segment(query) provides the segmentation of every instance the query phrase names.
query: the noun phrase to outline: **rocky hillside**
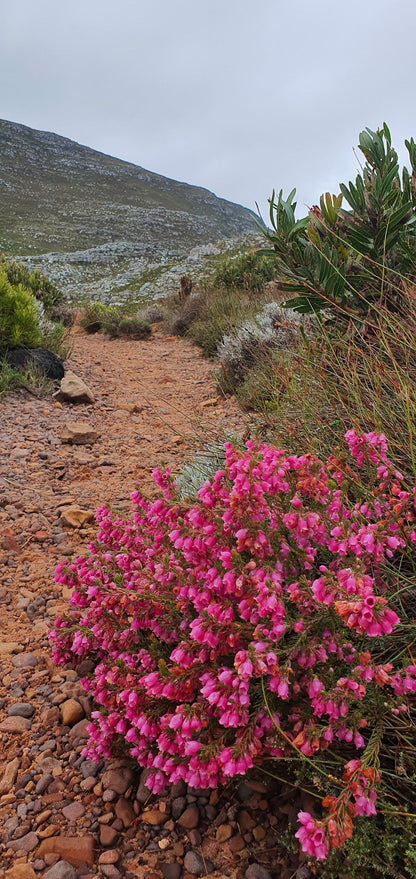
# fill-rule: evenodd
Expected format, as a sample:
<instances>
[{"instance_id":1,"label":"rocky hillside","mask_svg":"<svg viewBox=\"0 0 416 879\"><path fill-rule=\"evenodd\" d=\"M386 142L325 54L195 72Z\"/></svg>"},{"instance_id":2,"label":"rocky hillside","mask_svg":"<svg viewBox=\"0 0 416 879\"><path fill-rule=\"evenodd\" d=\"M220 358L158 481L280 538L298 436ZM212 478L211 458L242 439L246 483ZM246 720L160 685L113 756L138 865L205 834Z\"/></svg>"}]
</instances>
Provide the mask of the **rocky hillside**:
<instances>
[{"instance_id":1,"label":"rocky hillside","mask_svg":"<svg viewBox=\"0 0 416 879\"><path fill-rule=\"evenodd\" d=\"M192 269L198 274L201 265L222 247L235 246L241 237L255 233L254 214L241 206L217 197L208 190L175 181L99 152L52 133L39 131L0 119L0 250L48 273L51 278L62 286L71 299L76 295L115 295L119 298L139 291L150 295L176 283L181 274Z\"/></svg>"}]
</instances>

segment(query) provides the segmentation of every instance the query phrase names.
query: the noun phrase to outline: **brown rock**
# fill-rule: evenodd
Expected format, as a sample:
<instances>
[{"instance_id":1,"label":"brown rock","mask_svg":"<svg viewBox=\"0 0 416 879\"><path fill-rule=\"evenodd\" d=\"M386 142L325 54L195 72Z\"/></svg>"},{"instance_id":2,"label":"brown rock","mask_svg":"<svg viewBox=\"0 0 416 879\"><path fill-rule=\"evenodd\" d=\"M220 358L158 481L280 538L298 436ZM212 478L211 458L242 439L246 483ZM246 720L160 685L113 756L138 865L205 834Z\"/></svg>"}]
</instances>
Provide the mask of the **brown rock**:
<instances>
[{"instance_id":1,"label":"brown rock","mask_svg":"<svg viewBox=\"0 0 416 879\"><path fill-rule=\"evenodd\" d=\"M263 826L259 825L257 825L257 826L253 828L252 833L254 838L256 842L260 842L261 841L265 838L267 834L266 830Z\"/></svg>"},{"instance_id":2,"label":"brown rock","mask_svg":"<svg viewBox=\"0 0 416 879\"><path fill-rule=\"evenodd\" d=\"M256 823L247 810L241 810L238 814L237 818L239 826L242 831L250 831L255 825Z\"/></svg>"},{"instance_id":3,"label":"brown rock","mask_svg":"<svg viewBox=\"0 0 416 879\"><path fill-rule=\"evenodd\" d=\"M120 763L119 765L111 767L103 774L102 779L103 788L115 791L118 795L123 795L131 785L134 778L133 772L130 766Z\"/></svg>"},{"instance_id":4,"label":"brown rock","mask_svg":"<svg viewBox=\"0 0 416 879\"><path fill-rule=\"evenodd\" d=\"M94 511L90 510L84 510L76 505L72 505L63 510L61 514L60 521L65 527L80 528L85 524L93 521L95 516Z\"/></svg>"},{"instance_id":5,"label":"brown rock","mask_svg":"<svg viewBox=\"0 0 416 879\"><path fill-rule=\"evenodd\" d=\"M167 814L157 810L150 809L148 810L144 810L141 816L142 822L150 824L154 826L159 826L165 823L168 817Z\"/></svg>"},{"instance_id":6,"label":"brown rock","mask_svg":"<svg viewBox=\"0 0 416 879\"><path fill-rule=\"evenodd\" d=\"M94 396L92 392L88 387L83 380L70 370L67 370L63 379L61 380L60 389L56 395L57 399L64 400L74 403L94 403Z\"/></svg>"},{"instance_id":7,"label":"brown rock","mask_svg":"<svg viewBox=\"0 0 416 879\"><path fill-rule=\"evenodd\" d=\"M56 836L42 841L37 852L38 857L42 857L44 854L51 853L58 855L74 866L79 866L93 864L95 856L93 836L74 837Z\"/></svg>"},{"instance_id":8,"label":"brown rock","mask_svg":"<svg viewBox=\"0 0 416 879\"><path fill-rule=\"evenodd\" d=\"M198 826L200 817L199 815L199 811L196 805L192 804L193 805L188 806L179 818L177 822L178 824L188 830L194 829Z\"/></svg>"},{"instance_id":9,"label":"brown rock","mask_svg":"<svg viewBox=\"0 0 416 879\"><path fill-rule=\"evenodd\" d=\"M3 732L17 734L24 732L31 728L31 721L25 718L17 716L10 716L0 723L0 731Z\"/></svg>"},{"instance_id":10,"label":"brown rock","mask_svg":"<svg viewBox=\"0 0 416 879\"><path fill-rule=\"evenodd\" d=\"M60 707L63 724L73 727L76 724L84 717L84 710L78 701L72 698L62 703Z\"/></svg>"},{"instance_id":11,"label":"brown rock","mask_svg":"<svg viewBox=\"0 0 416 879\"><path fill-rule=\"evenodd\" d=\"M5 879L36 879L36 875L34 870L32 866L28 863L17 863L10 868L7 872L6 870Z\"/></svg>"},{"instance_id":12,"label":"brown rock","mask_svg":"<svg viewBox=\"0 0 416 879\"><path fill-rule=\"evenodd\" d=\"M241 835L237 833L237 835L230 839L228 844L230 849L232 853L237 853L241 851L245 848L245 843Z\"/></svg>"},{"instance_id":13,"label":"brown rock","mask_svg":"<svg viewBox=\"0 0 416 879\"><path fill-rule=\"evenodd\" d=\"M72 422L65 425L61 432L61 438L63 442L79 445L94 443L98 436L97 432L86 422Z\"/></svg>"},{"instance_id":14,"label":"brown rock","mask_svg":"<svg viewBox=\"0 0 416 879\"><path fill-rule=\"evenodd\" d=\"M98 863L101 864L111 865L109 864L117 864L120 858L120 854L116 849L112 849L104 852L100 855Z\"/></svg>"},{"instance_id":15,"label":"brown rock","mask_svg":"<svg viewBox=\"0 0 416 879\"><path fill-rule=\"evenodd\" d=\"M32 851L38 844L38 836L35 832L30 832L17 839L8 842L8 847L13 849L15 851L20 851L20 850L28 852Z\"/></svg>"},{"instance_id":16,"label":"brown rock","mask_svg":"<svg viewBox=\"0 0 416 879\"><path fill-rule=\"evenodd\" d=\"M6 764L4 772L2 778L0 782L0 795L2 795L10 792L10 791L13 786L16 779L19 766L19 760L16 756L16 758Z\"/></svg>"},{"instance_id":17,"label":"brown rock","mask_svg":"<svg viewBox=\"0 0 416 879\"><path fill-rule=\"evenodd\" d=\"M122 820L124 827L129 828L136 818L136 815L133 808L131 804L128 800L123 797L116 804L115 808L115 812L118 818Z\"/></svg>"},{"instance_id":18,"label":"brown rock","mask_svg":"<svg viewBox=\"0 0 416 879\"><path fill-rule=\"evenodd\" d=\"M225 824L219 826L216 832L216 840L221 843L226 841L230 839L233 833L232 826Z\"/></svg>"},{"instance_id":19,"label":"brown rock","mask_svg":"<svg viewBox=\"0 0 416 879\"><path fill-rule=\"evenodd\" d=\"M114 828L104 824L100 828L100 844L105 847L109 847L113 846L118 838L118 832Z\"/></svg>"}]
</instances>

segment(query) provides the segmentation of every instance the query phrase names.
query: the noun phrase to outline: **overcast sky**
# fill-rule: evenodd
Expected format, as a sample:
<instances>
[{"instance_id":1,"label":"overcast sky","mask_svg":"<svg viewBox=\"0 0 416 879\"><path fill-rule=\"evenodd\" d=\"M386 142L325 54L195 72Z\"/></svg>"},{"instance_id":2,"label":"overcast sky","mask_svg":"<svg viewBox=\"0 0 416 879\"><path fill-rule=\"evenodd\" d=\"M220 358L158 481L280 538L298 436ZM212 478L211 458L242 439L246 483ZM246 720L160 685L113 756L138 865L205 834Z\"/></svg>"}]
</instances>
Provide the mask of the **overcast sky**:
<instances>
[{"instance_id":1,"label":"overcast sky","mask_svg":"<svg viewBox=\"0 0 416 879\"><path fill-rule=\"evenodd\" d=\"M297 187L299 206L314 204L323 190L335 191L339 182L354 175L358 166L353 150L362 127L375 128L387 120L398 148L406 137L416 136L416 0L210 0L7 0L3 0L0 30L0 117L56 133L170 177L209 188L218 195L254 208L256 200L264 211L272 189Z\"/></svg>"}]
</instances>

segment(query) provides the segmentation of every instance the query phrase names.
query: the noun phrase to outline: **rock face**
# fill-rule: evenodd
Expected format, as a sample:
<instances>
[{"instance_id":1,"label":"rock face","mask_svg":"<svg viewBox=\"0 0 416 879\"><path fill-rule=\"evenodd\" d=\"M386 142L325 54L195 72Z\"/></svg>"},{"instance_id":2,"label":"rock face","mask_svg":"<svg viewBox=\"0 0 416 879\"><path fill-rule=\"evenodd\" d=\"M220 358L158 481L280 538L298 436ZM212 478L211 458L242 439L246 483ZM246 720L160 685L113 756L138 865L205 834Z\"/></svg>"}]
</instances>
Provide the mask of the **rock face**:
<instances>
[{"instance_id":1,"label":"rock face","mask_svg":"<svg viewBox=\"0 0 416 879\"><path fill-rule=\"evenodd\" d=\"M82 403L94 403L94 396L92 392L88 387L83 380L70 370L68 370L62 379L59 391L56 396L58 400L65 400L75 404Z\"/></svg>"},{"instance_id":2,"label":"rock face","mask_svg":"<svg viewBox=\"0 0 416 879\"><path fill-rule=\"evenodd\" d=\"M206 189L171 180L129 163L110 157L52 133L38 131L1 119L0 124L0 159L2 190L2 215L10 220L7 233L0 233L0 250L21 255L27 265L45 272L70 296L72 292L102 298L107 290L126 289L131 281L141 277L152 285L168 267L178 266L177 285L184 274L196 277L191 265L179 267L191 252L211 246L212 242L239 237L256 232L254 213L245 208L217 197ZM27 244L30 240L32 251L28 256ZM50 216L55 219L51 229Z\"/></svg>"},{"instance_id":3,"label":"rock face","mask_svg":"<svg viewBox=\"0 0 416 879\"><path fill-rule=\"evenodd\" d=\"M40 348L35 349L15 348L7 353L6 360L10 366L23 370L33 367L37 369L45 377L52 380L61 380L64 376L64 369L62 361L52 352L46 349Z\"/></svg>"}]
</instances>

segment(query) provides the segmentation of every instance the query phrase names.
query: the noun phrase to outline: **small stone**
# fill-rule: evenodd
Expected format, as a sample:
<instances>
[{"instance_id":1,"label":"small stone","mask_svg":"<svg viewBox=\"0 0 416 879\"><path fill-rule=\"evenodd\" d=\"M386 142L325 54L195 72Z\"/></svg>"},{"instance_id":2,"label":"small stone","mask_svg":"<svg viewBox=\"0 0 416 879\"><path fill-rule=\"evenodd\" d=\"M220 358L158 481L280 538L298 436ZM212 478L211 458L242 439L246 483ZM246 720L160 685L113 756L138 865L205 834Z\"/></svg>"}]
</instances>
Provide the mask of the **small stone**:
<instances>
[{"instance_id":1,"label":"small stone","mask_svg":"<svg viewBox=\"0 0 416 879\"><path fill-rule=\"evenodd\" d=\"M79 802L73 802L67 806L62 809L62 813L67 820L74 821L81 817L85 814L85 807Z\"/></svg>"},{"instance_id":2,"label":"small stone","mask_svg":"<svg viewBox=\"0 0 416 879\"><path fill-rule=\"evenodd\" d=\"M90 722L88 718L84 718L77 723L70 729L69 734L70 739L84 739L89 737L88 729Z\"/></svg>"},{"instance_id":3,"label":"small stone","mask_svg":"<svg viewBox=\"0 0 416 879\"><path fill-rule=\"evenodd\" d=\"M100 865L105 864L107 865L112 864L117 864L120 858L120 853L115 849L111 849L104 852L100 855L98 862Z\"/></svg>"},{"instance_id":4,"label":"small stone","mask_svg":"<svg viewBox=\"0 0 416 879\"><path fill-rule=\"evenodd\" d=\"M78 701L72 698L62 703L60 707L63 725L64 724L72 727L84 717L84 710Z\"/></svg>"},{"instance_id":5,"label":"small stone","mask_svg":"<svg viewBox=\"0 0 416 879\"><path fill-rule=\"evenodd\" d=\"M244 879L271 879L271 876L268 870L259 864L255 863L249 866L245 872Z\"/></svg>"},{"instance_id":6,"label":"small stone","mask_svg":"<svg viewBox=\"0 0 416 879\"><path fill-rule=\"evenodd\" d=\"M53 780L53 775L49 773L45 773L47 774L43 774L36 784L35 791L37 795L42 795L47 789Z\"/></svg>"},{"instance_id":7,"label":"small stone","mask_svg":"<svg viewBox=\"0 0 416 879\"><path fill-rule=\"evenodd\" d=\"M118 838L118 832L114 828L104 824L100 828L100 844L105 847L109 847L113 846Z\"/></svg>"},{"instance_id":8,"label":"small stone","mask_svg":"<svg viewBox=\"0 0 416 879\"><path fill-rule=\"evenodd\" d=\"M245 843L240 833L231 838L228 844L230 849L232 853L237 853L241 851L245 848Z\"/></svg>"},{"instance_id":9,"label":"small stone","mask_svg":"<svg viewBox=\"0 0 416 879\"><path fill-rule=\"evenodd\" d=\"M237 818L239 826L242 831L247 831L252 830L256 823L248 811L242 809L238 814Z\"/></svg>"},{"instance_id":10,"label":"small stone","mask_svg":"<svg viewBox=\"0 0 416 879\"><path fill-rule=\"evenodd\" d=\"M120 871L113 865L109 864L110 865L102 865L101 870L104 876L108 879L120 879L121 875Z\"/></svg>"},{"instance_id":11,"label":"small stone","mask_svg":"<svg viewBox=\"0 0 416 879\"><path fill-rule=\"evenodd\" d=\"M57 854L74 866L92 865L95 859L94 842L94 838L89 835L79 837L56 836L42 840L37 854L40 858L47 854Z\"/></svg>"},{"instance_id":12,"label":"small stone","mask_svg":"<svg viewBox=\"0 0 416 879\"><path fill-rule=\"evenodd\" d=\"M179 863L170 863L172 864L163 863L161 867L163 879L180 879L182 868Z\"/></svg>"},{"instance_id":13,"label":"small stone","mask_svg":"<svg viewBox=\"0 0 416 879\"><path fill-rule=\"evenodd\" d=\"M221 843L226 841L230 839L233 833L231 826L226 824L218 826L216 833L216 840Z\"/></svg>"},{"instance_id":14,"label":"small stone","mask_svg":"<svg viewBox=\"0 0 416 879\"><path fill-rule=\"evenodd\" d=\"M11 761L6 764L0 784L0 795L6 794L10 792L15 782L17 775L19 767L19 758L16 757Z\"/></svg>"},{"instance_id":15,"label":"small stone","mask_svg":"<svg viewBox=\"0 0 416 879\"><path fill-rule=\"evenodd\" d=\"M61 380L60 389L56 396L60 400L65 400L74 403L94 403L94 396L92 392L84 382L83 380L70 370L67 370L63 379Z\"/></svg>"},{"instance_id":16,"label":"small stone","mask_svg":"<svg viewBox=\"0 0 416 879\"><path fill-rule=\"evenodd\" d=\"M20 703L16 703L10 706L7 710L8 716L20 716L26 718L31 718L35 712L35 707L29 703L22 702Z\"/></svg>"},{"instance_id":17,"label":"small stone","mask_svg":"<svg viewBox=\"0 0 416 879\"><path fill-rule=\"evenodd\" d=\"M23 717L17 716L15 717L8 717L0 723L0 731L8 733L20 734L31 728L31 721Z\"/></svg>"},{"instance_id":18,"label":"small stone","mask_svg":"<svg viewBox=\"0 0 416 879\"><path fill-rule=\"evenodd\" d=\"M120 795L124 794L133 782L134 776L133 772L130 766L120 764L119 766L108 769L102 776L102 781L104 789L109 789L114 791Z\"/></svg>"},{"instance_id":19,"label":"small stone","mask_svg":"<svg viewBox=\"0 0 416 879\"><path fill-rule=\"evenodd\" d=\"M20 850L28 852L32 851L38 844L39 839L37 834L32 831L17 839L9 841L7 845L15 851L20 851Z\"/></svg>"},{"instance_id":20,"label":"small stone","mask_svg":"<svg viewBox=\"0 0 416 879\"><path fill-rule=\"evenodd\" d=\"M116 804L115 808L115 812L118 818L122 821L124 828L128 828L135 821L136 817L134 810L130 802L123 797Z\"/></svg>"},{"instance_id":21,"label":"small stone","mask_svg":"<svg viewBox=\"0 0 416 879\"><path fill-rule=\"evenodd\" d=\"M266 837L267 833L265 828L261 825L257 825L257 826L253 828L252 833L254 838L256 842L260 842L261 841Z\"/></svg>"},{"instance_id":22,"label":"small stone","mask_svg":"<svg viewBox=\"0 0 416 879\"><path fill-rule=\"evenodd\" d=\"M5 875L5 879L36 879L36 875L32 866L28 863L15 863L10 869L6 871Z\"/></svg>"},{"instance_id":23,"label":"small stone","mask_svg":"<svg viewBox=\"0 0 416 879\"><path fill-rule=\"evenodd\" d=\"M89 759L87 759L82 762L80 766L80 770L82 774L84 779L92 777L96 777L99 771L100 767L100 763Z\"/></svg>"},{"instance_id":24,"label":"small stone","mask_svg":"<svg viewBox=\"0 0 416 879\"><path fill-rule=\"evenodd\" d=\"M46 872L43 879L77 879L78 873L74 866L73 866L66 861L63 860L59 861Z\"/></svg>"},{"instance_id":25,"label":"small stone","mask_svg":"<svg viewBox=\"0 0 416 879\"><path fill-rule=\"evenodd\" d=\"M182 827L189 830L193 829L197 827L200 819L198 807L193 804L188 806L178 820L177 823Z\"/></svg>"},{"instance_id":26,"label":"small stone","mask_svg":"<svg viewBox=\"0 0 416 879\"><path fill-rule=\"evenodd\" d=\"M60 520L65 527L80 528L86 524L93 521L95 517L94 511L90 510L84 510L76 505L72 505L61 512Z\"/></svg>"},{"instance_id":27,"label":"small stone","mask_svg":"<svg viewBox=\"0 0 416 879\"><path fill-rule=\"evenodd\" d=\"M65 425L61 432L61 439L64 443L79 444L90 444L95 442L98 436L97 432L86 422L73 422Z\"/></svg>"},{"instance_id":28,"label":"small stone","mask_svg":"<svg viewBox=\"0 0 416 879\"><path fill-rule=\"evenodd\" d=\"M214 870L214 865L208 858L204 859L198 852L190 851L186 853L184 860L184 866L187 871L197 876L205 876Z\"/></svg>"},{"instance_id":29,"label":"small stone","mask_svg":"<svg viewBox=\"0 0 416 879\"><path fill-rule=\"evenodd\" d=\"M143 811L141 817L142 823L147 823L154 826L159 826L165 823L168 817L167 814L157 810L150 810L152 809Z\"/></svg>"},{"instance_id":30,"label":"small stone","mask_svg":"<svg viewBox=\"0 0 416 879\"><path fill-rule=\"evenodd\" d=\"M21 646L19 642L13 641L0 641L0 654L10 654L21 650Z\"/></svg>"},{"instance_id":31,"label":"small stone","mask_svg":"<svg viewBox=\"0 0 416 879\"><path fill-rule=\"evenodd\" d=\"M38 662L37 658L35 654L30 652L25 653L21 653L17 655L12 657L12 665L16 668L23 668L36 667Z\"/></svg>"}]
</instances>

